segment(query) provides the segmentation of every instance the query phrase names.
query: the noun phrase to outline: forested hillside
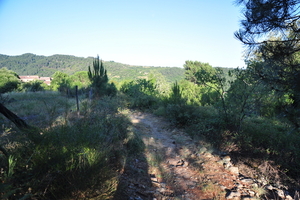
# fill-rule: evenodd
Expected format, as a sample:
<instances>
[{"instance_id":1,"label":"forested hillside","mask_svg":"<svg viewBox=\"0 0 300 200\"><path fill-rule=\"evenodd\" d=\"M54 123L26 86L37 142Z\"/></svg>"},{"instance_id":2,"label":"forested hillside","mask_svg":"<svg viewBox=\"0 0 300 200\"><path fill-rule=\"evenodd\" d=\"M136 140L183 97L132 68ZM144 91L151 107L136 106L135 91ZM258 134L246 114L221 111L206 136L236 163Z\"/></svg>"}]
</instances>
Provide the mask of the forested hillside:
<instances>
[{"instance_id":1,"label":"forested hillside","mask_svg":"<svg viewBox=\"0 0 300 200\"><path fill-rule=\"evenodd\" d=\"M0 68L6 67L6 68L15 72L19 75L31 75L48 76L52 76L56 71L60 71L65 73L69 75L73 74L79 71L87 71L89 65L93 62L93 58L91 57L86 58L67 55L37 56L39 55L29 53L18 56L9 56L0 54ZM158 72L165 76L168 82L173 82L184 78L184 68L168 67L153 67L135 66L119 63L112 61L104 61L104 65L109 73L110 80L120 81L130 79L130 80L140 78L147 77L147 73L148 74L152 72L154 73Z\"/></svg>"}]
</instances>

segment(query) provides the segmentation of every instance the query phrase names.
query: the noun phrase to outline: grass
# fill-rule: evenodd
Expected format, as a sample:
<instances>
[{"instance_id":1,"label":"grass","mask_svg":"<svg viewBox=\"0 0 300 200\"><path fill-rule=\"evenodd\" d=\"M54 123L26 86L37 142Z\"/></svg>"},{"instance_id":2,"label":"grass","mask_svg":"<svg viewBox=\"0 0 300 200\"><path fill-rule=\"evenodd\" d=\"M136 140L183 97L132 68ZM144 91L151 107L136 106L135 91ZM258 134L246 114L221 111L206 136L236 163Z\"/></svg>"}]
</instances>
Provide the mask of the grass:
<instances>
[{"instance_id":1,"label":"grass","mask_svg":"<svg viewBox=\"0 0 300 200\"><path fill-rule=\"evenodd\" d=\"M235 124L234 120L227 122L224 117L218 112L216 108L209 106L182 106L174 104L168 104L165 108L164 112L165 112L164 116L170 120L175 125L185 129L185 130L194 140L205 141L211 144L214 149L218 149L224 152L230 152L242 155L239 159L255 157L259 157L262 161L266 160L274 163L274 165L282 172L293 179L298 180L300 172L300 140L299 129L294 129L292 125L281 118L268 118L254 115L248 116L243 120L238 128L233 124ZM180 137L175 136L175 141L180 144Z\"/></svg>"},{"instance_id":2,"label":"grass","mask_svg":"<svg viewBox=\"0 0 300 200\"><path fill-rule=\"evenodd\" d=\"M4 97L6 106L29 124L39 128L43 140L41 144L35 145L7 119L0 115L1 128L0 145L8 150L10 157L6 160L1 156L0 168L2 168L0 176L1 181L0 190L3 199L15 199L29 197L41 199L59 199L90 198L99 199L112 198L118 186L117 172L126 164L126 156L143 151L145 147L141 139L131 127L123 98L119 96L113 98L105 97L100 100L91 101L81 96L80 101L80 113L77 113L75 99L67 98L56 92L42 92L28 93L10 93ZM287 170L290 175L294 177L298 176L300 163L299 159L299 131L291 132L288 126L275 120L253 117L245 119L239 133L228 131L215 108L211 107L199 107L171 105L155 111L161 115L169 117L171 122L185 128L190 135L196 140L205 138L215 147L220 147L220 143L226 144L227 149L247 151L252 158L254 153L260 153L264 155L263 160L273 160L280 165L282 170ZM150 168L157 168L157 176L172 182L171 174L167 174L159 167L164 158L164 152L149 151L148 147L147 156L147 161ZM175 142L179 144L184 141L180 135L174 135ZM199 148L198 153L210 152L211 147ZM212 185L203 185L204 190L214 190Z\"/></svg>"},{"instance_id":3,"label":"grass","mask_svg":"<svg viewBox=\"0 0 300 200\"><path fill-rule=\"evenodd\" d=\"M260 197L266 194L268 192L263 188L264 187L254 186L252 188L252 192L253 190L256 194L256 197Z\"/></svg>"},{"instance_id":4,"label":"grass","mask_svg":"<svg viewBox=\"0 0 300 200\"><path fill-rule=\"evenodd\" d=\"M201 187L203 192L207 193L208 194L212 194L213 198L213 199L217 200L220 199L224 199L225 194L226 192L220 188L220 187L215 184L211 182L206 182L208 183L202 183Z\"/></svg>"},{"instance_id":5,"label":"grass","mask_svg":"<svg viewBox=\"0 0 300 200\"><path fill-rule=\"evenodd\" d=\"M14 158L15 157L10 155L8 159L8 169L7 176L8 178L12 177L13 173L14 173L14 169L16 164L16 159Z\"/></svg>"},{"instance_id":6,"label":"grass","mask_svg":"<svg viewBox=\"0 0 300 200\"><path fill-rule=\"evenodd\" d=\"M29 124L35 126L40 127L44 124L44 127L51 125L56 119L66 113L70 112L75 105L75 99L71 99L60 95L60 93L56 92L27 92L25 93L9 93L8 95L11 100L12 98L11 103L4 104L8 107L7 108L13 111L17 115L23 119ZM5 120L1 115L0 120Z\"/></svg>"},{"instance_id":7,"label":"grass","mask_svg":"<svg viewBox=\"0 0 300 200\"><path fill-rule=\"evenodd\" d=\"M30 197L40 199L80 199L84 198L95 199L105 199L113 197L118 185L118 172L122 166L122 162L128 151L139 152L144 148L140 138L130 130L130 123L128 117L119 111L123 110L121 99L105 97L100 100L92 101L81 99L81 112L77 115L75 99L66 98L55 92L43 92L39 93L10 93L9 97L14 100L6 105L9 109L21 117L29 124L39 128L43 139L40 144L34 144L8 120L0 115L0 119L3 124L1 130L0 144L9 151L8 168L3 160L0 164L4 172L0 176L1 181L0 192L4 199L17 199Z\"/></svg>"},{"instance_id":8,"label":"grass","mask_svg":"<svg viewBox=\"0 0 300 200\"><path fill-rule=\"evenodd\" d=\"M163 152L151 151L152 150L148 151L147 156L147 163L148 163L150 167L159 167L160 163L162 162L164 158L164 154L161 153Z\"/></svg>"}]
</instances>

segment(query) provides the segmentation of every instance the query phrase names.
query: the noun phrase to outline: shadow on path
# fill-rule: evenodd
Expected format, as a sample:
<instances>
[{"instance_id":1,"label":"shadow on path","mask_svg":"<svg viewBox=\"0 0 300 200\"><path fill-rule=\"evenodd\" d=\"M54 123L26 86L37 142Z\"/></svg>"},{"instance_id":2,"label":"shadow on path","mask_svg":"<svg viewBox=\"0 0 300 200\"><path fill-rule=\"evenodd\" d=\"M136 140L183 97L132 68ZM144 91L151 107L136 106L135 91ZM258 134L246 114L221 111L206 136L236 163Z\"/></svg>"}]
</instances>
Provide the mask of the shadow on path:
<instances>
[{"instance_id":1,"label":"shadow on path","mask_svg":"<svg viewBox=\"0 0 300 200\"><path fill-rule=\"evenodd\" d=\"M138 130L134 128L130 134L132 135L127 143L128 153L125 158L124 163L124 167L119 178L119 183L115 194L113 200L153 200L153 192L152 183L150 177L148 173L149 167L144 153L145 151L145 145L141 139L140 134Z\"/></svg>"}]
</instances>

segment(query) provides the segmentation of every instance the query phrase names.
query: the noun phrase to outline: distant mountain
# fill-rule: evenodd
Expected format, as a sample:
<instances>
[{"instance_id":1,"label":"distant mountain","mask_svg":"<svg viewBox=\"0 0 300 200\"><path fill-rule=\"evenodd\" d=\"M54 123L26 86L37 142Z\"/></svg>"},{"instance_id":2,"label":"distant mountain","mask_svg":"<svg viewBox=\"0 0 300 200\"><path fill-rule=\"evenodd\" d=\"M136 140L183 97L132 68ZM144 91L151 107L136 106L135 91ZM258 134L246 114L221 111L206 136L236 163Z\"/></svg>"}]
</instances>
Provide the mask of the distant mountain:
<instances>
[{"instance_id":1,"label":"distant mountain","mask_svg":"<svg viewBox=\"0 0 300 200\"><path fill-rule=\"evenodd\" d=\"M11 56L0 54L0 68L6 67L7 69L15 71L19 75L31 75L48 76L52 76L56 71L60 71L66 73L70 75L75 73L79 71L88 71L88 66L92 66L93 61L93 57L86 58L66 55L39 56L31 53L27 53L22 55L16 56ZM119 81L129 79L135 79L145 77L151 72L158 72L165 76L167 81L172 82L178 81L184 78L184 69L176 67L157 67L135 66L119 63L112 61L103 61L104 65L107 70L110 81L111 80Z\"/></svg>"}]
</instances>

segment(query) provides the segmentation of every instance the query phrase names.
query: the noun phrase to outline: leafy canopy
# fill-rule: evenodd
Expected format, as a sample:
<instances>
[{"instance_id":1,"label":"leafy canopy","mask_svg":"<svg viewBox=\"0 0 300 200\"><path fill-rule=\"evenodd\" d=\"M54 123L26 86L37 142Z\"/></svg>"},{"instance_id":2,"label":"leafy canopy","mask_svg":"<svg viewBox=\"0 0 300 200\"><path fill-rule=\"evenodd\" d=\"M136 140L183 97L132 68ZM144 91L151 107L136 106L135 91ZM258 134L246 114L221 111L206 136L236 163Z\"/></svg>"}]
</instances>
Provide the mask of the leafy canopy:
<instances>
[{"instance_id":1,"label":"leafy canopy","mask_svg":"<svg viewBox=\"0 0 300 200\"><path fill-rule=\"evenodd\" d=\"M248 63L248 67L252 72L253 76L257 79L261 80L273 90L281 97L287 95L291 103L286 105L283 110L290 120L298 127L300 127L299 117L300 115L300 83L299 79L300 73L300 45L299 47L300 36L299 17L300 19L299 7L300 1L296 0L238 0L237 3L244 6L244 13L245 19L241 22L242 27L239 31L235 33L236 38L245 44L248 48L249 52Z\"/></svg>"},{"instance_id":2,"label":"leafy canopy","mask_svg":"<svg viewBox=\"0 0 300 200\"><path fill-rule=\"evenodd\" d=\"M19 76L13 71L9 70L5 67L0 69L0 93L3 93L10 92L18 88L18 86L20 83Z\"/></svg>"}]
</instances>

